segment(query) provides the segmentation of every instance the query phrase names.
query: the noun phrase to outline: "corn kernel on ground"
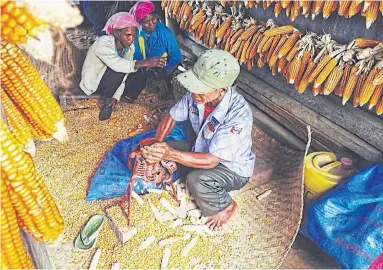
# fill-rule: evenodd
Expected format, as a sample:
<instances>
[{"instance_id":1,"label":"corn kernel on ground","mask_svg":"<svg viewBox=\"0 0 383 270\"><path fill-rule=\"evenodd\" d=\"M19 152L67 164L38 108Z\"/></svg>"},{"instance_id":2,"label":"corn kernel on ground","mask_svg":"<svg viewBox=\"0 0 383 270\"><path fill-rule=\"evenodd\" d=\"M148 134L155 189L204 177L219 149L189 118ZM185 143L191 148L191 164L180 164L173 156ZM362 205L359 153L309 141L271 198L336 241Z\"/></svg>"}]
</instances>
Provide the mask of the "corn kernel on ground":
<instances>
[{"instance_id":1,"label":"corn kernel on ground","mask_svg":"<svg viewBox=\"0 0 383 270\"><path fill-rule=\"evenodd\" d=\"M117 117L118 121L112 126L105 121L101 123L98 119L98 110L94 100L76 101L73 106L63 109L70 139L68 143L62 144L54 141L39 144L35 158L37 169L42 175L63 217L65 224L65 229L61 239L53 245L47 247L54 268L68 268L73 269L88 268L96 248L102 249L98 266L99 270L109 268L115 263L119 261L121 268L141 269L146 268L160 268L164 248L158 245L158 241L175 236L184 236L186 232L180 227L169 229L171 221L163 222L153 221L154 217L148 203L148 199L161 211L166 211L159 202L161 195L155 194L148 194L144 196L145 204L141 206L132 198L132 224L139 228L139 233L125 244L119 243L114 233L111 229L106 219L100 232L94 249L87 251L78 251L74 249L73 243L81 228L93 214L105 214L105 208L115 205L119 202L120 198L87 203L85 199L90 177L103 156L116 142L129 136L137 125L145 122L142 118L144 114L149 115L157 107L170 106L170 102L161 102L153 95L141 97L138 105L119 104L117 112L113 112L112 117ZM234 247L237 251L235 255L239 258L242 254L238 250L238 246L242 247L246 241L238 231L245 232L247 237L255 237L245 231L249 224L241 224L237 216L231 233L208 236L201 236L197 244L186 257L181 257L181 252L189 240L181 240L170 246L171 253L168 268L209 267L224 267L228 260L232 260L234 256L228 256ZM156 236L156 241L146 251L139 251L138 247L145 239L152 235ZM241 209L236 215L247 216L247 210ZM236 198L240 205L242 197ZM172 203L172 199L167 197L168 201ZM127 220L120 220L121 224ZM193 237L198 234L191 233Z\"/></svg>"}]
</instances>

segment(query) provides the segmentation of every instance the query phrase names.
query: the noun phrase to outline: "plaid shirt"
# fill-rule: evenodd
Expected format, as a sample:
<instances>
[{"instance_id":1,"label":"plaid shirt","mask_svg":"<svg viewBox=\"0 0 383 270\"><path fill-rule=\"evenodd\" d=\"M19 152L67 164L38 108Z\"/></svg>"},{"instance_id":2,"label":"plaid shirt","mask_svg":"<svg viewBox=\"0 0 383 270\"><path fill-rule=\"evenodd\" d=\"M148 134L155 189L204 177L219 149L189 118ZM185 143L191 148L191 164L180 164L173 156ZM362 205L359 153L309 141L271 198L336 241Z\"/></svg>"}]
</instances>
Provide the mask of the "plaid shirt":
<instances>
[{"instance_id":1,"label":"plaid shirt","mask_svg":"<svg viewBox=\"0 0 383 270\"><path fill-rule=\"evenodd\" d=\"M205 106L204 104L195 104L191 91L189 92L171 108L169 113L173 120L178 122L190 120L193 128L197 136L193 149L194 152L207 152L221 159L221 163L239 175L244 177L248 177L252 176L255 159L255 154L251 151L252 141L251 135L253 120L251 109L243 97L233 88L229 87L223 98L204 122L203 117Z\"/></svg>"}]
</instances>

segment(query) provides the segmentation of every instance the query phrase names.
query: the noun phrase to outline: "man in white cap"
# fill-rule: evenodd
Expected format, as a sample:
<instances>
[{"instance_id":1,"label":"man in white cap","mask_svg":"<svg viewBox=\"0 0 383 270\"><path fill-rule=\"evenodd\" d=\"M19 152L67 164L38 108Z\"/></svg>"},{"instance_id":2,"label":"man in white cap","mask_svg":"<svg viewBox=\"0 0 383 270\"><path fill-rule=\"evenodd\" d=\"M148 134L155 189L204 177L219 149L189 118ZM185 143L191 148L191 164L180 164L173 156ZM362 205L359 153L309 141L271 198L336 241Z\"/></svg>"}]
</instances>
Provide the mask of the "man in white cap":
<instances>
[{"instance_id":1,"label":"man in white cap","mask_svg":"<svg viewBox=\"0 0 383 270\"><path fill-rule=\"evenodd\" d=\"M251 109L243 97L232 87L240 71L240 67L236 59L230 54L224 51L213 49L205 52L201 55L191 70L178 75L176 79L189 91L169 112L162 120L156 132L156 138L161 142L170 132L176 123L189 120L195 134L193 140L183 141L163 142L155 144L142 150L145 159L149 162L158 162L163 159L167 159L177 162L180 171L187 171L185 179L189 190L204 216L208 217L207 225L213 229L219 229L230 219L237 209L237 203L233 201L228 192L239 189L247 183L253 172L255 156L251 150L252 142L251 134L253 121Z\"/></svg>"}]
</instances>

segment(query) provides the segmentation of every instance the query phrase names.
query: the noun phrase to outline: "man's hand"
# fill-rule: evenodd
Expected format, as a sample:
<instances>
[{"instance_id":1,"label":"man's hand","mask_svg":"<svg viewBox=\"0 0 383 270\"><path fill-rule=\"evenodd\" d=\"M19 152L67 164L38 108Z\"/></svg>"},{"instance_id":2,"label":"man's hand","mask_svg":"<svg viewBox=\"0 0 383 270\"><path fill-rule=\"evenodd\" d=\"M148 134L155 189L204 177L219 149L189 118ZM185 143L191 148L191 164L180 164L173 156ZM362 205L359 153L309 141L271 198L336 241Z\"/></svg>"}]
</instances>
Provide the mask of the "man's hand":
<instances>
[{"instance_id":1,"label":"man's hand","mask_svg":"<svg viewBox=\"0 0 383 270\"><path fill-rule=\"evenodd\" d=\"M167 143L163 142L159 142L154 144L150 146L145 146L141 148L141 149L143 156L148 163L155 163L159 162L164 159L167 159L170 154L172 150L172 149Z\"/></svg>"},{"instance_id":2,"label":"man's hand","mask_svg":"<svg viewBox=\"0 0 383 270\"><path fill-rule=\"evenodd\" d=\"M166 64L166 62L167 58L165 57L153 57L151 58L146 60L146 66L149 67L161 67L161 68L165 66Z\"/></svg>"}]
</instances>

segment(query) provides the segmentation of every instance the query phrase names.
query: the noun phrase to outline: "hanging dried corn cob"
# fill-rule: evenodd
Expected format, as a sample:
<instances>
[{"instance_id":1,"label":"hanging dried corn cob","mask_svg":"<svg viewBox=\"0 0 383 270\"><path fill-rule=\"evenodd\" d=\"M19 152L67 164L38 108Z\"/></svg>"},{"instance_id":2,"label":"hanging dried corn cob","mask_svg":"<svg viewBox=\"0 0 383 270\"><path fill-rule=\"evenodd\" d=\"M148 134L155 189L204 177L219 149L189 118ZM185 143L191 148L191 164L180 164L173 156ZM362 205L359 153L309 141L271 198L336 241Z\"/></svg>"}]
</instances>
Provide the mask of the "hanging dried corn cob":
<instances>
[{"instance_id":1,"label":"hanging dried corn cob","mask_svg":"<svg viewBox=\"0 0 383 270\"><path fill-rule=\"evenodd\" d=\"M374 68L370 71L369 72L367 77L360 91L359 102L360 102L360 106L362 106L367 103L370 99L376 87L372 82L375 76L378 72L378 70L379 70L383 69L383 60L382 60L376 64Z\"/></svg>"},{"instance_id":2,"label":"hanging dried corn cob","mask_svg":"<svg viewBox=\"0 0 383 270\"><path fill-rule=\"evenodd\" d=\"M324 95L328 95L332 93L338 84L342 77L345 63L342 61L341 61L338 66L335 67L331 72L326 80L326 82L324 86Z\"/></svg>"},{"instance_id":3,"label":"hanging dried corn cob","mask_svg":"<svg viewBox=\"0 0 383 270\"><path fill-rule=\"evenodd\" d=\"M346 63L343 72L342 77L340 81L339 86L335 91L335 94L341 97L343 96L343 93L349 78L351 70L351 65L350 65Z\"/></svg>"},{"instance_id":4,"label":"hanging dried corn cob","mask_svg":"<svg viewBox=\"0 0 383 270\"><path fill-rule=\"evenodd\" d=\"M350 72L350 74L346 83L346 85L344 89L342 97L343 97L342 102L342 103L344 106L351 96L358 81L359 75L362 71L362 68L359 68L360 65L356 65L354 66L353 66Z\"/></svg>"},{"instance_id":5,"label":"hanging dried corn cob","mask_svg":"<svg viewBox=\"0 0 383 270\"><path fill-rule=\"evenodd\" d=\"M300 36L300 32L299 31L295 31L287 40L281 48L278 53L278 58L280 58L286 55L295 44L298 40Z\"/></svg>"},{"instance_id":6,"label":"hanging dried corn cob","mask_svg":"<svg viewBox=\"0 0 383 270\"><path fill-rule=\"evenodd\" d=\"M379 102L378 103L376 107L376 114L378 115L382 115L383 113L383 95L382 95Z\"/></svg>"},{"instance_id":7,"label":"hanging dried corn cob","mask_svg":"<svg viewBox=\"0 0 383 270\"><path fill-rule=\"evenodd\" d=\"M61 109L52 95L50 91L30 62L23 54L21 50L16 45L8 44L3 41L1 44L1 57L3 61L2 68L3 76L1 77L2 87L12 100L20 107L33 128L38 135L42 133L46 136L38 139L55 138L60 141L66 140L67 136Z\"/></svg>"},{"instance_id":8,"label":"hanging dried corn cob","mask_svg":"<svg viewBox=\"0 0 383 270\"><path fill-rule=\"evenodd\" d=\"M30 269L34 268L28 254L25 249L20 233L14 208L11 202L6 182L4 177L1 177L1 206L0 210L1 228L1 265L2 269Z\"/></svg>"},{"instance_id":9,"label":"hanging dried corn cob","mask_svg":"<svg viewBox=\"0 0 383 270\"><path fill-rule=\"evenodd\" d=\"M383 93L383 84L382 84L378 86L377 86L374 91L373 95L372 95L369 103L369 107L368 109L370 110L377 104Z\"/></svg>"},{"instance_id":10,"label":"hanging dried corn cob","mask_svg":"<svg viewBox=\"0 0 383 270\"><path fill-rule=\"evenodd\" d=\"M29 11L28 7L21 3L11 0L1 1L1 38L5 41L11 43L26 43L29 36L34 37L38 31L42 31L48 27L48 24L42 21L37 18Z\"/></svg>"},{"instance_id":11,"label":"hanging dried corn cob","mask_svg":"<svg viewBox=\"0 0 383 270\"><path fill-rule=\"evenodd\" d=\"M31 126L29 125L24 117L15 105L1 87L0 88L1 98L4 109L5 115L7 119L10 131L15 138L19 143L21 148L29 154L34 155L36 150L35 144L34 144L31 130Z\"/></svg>"},{"instance_id":12,"label":"hanging dried corn cob","mask_svg":"<svg viewBox=\"0 0 383 270\"><path fill-rule=\"evenodd\" d=\"M27 232L33 235L36 240L51 243L56 240L63 230L63 222L59 212L43 181L40 176L36 171L31 157L27 154L17 145L17 141L7 129L1 120L0 125L1 132L0 136L1 160L1 168L2 178L5 182L10 195L10 199L17 215L19 226Z\"/></svg>"},{"instance_id":13,"label":"hanging dried corn cob","mask_svg":"<svg viewBox=\"0 0 383 270\"><path fill-rule=\"evenodd\" d=\"M371 26L373 22L374 23L377 17L378 13L379 6L379 2L377 1L372 1L366 11L366 27L368 30ZM366 1L365 3L367 3Z\"/></svg>"}]
</instances>

